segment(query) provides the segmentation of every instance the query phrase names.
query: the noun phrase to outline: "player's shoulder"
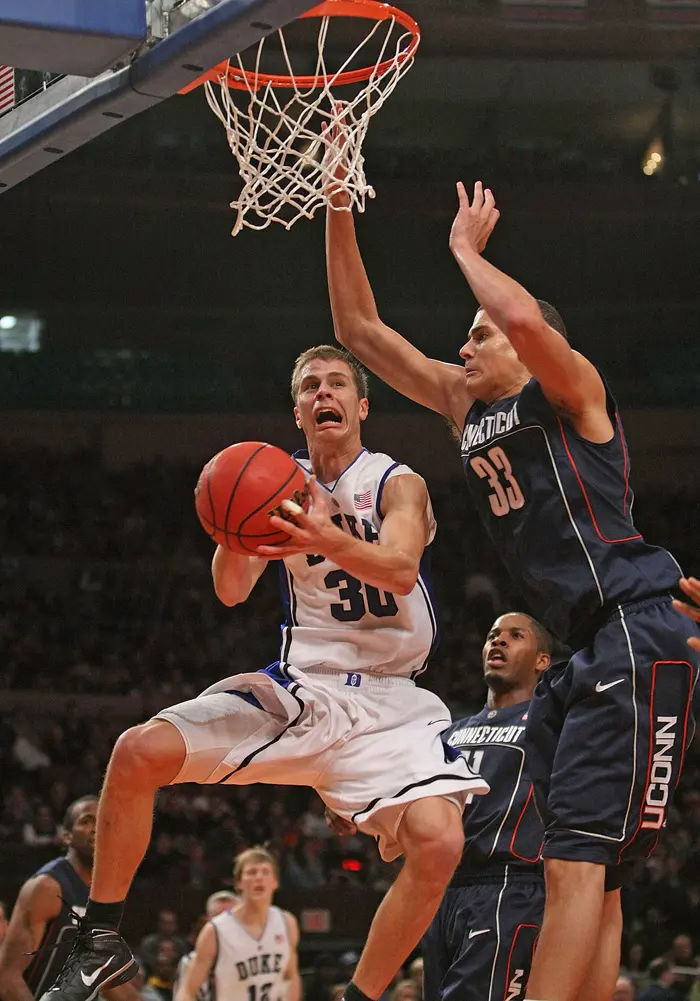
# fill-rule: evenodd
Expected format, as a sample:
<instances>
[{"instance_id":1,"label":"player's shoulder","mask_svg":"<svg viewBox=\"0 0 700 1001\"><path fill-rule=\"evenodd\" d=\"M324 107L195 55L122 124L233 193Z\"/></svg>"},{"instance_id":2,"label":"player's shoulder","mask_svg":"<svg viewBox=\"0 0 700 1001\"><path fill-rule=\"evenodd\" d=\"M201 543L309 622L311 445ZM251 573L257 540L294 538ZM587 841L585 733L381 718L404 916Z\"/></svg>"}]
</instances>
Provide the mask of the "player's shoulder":
<instances>
[{"instance_id":1,"label":"player's shoulder","mask_svg":"<svg viewBox=\"0 0 700 1001\"><path fill-rule=\"evenodd\" d=\"M62 908L61 885L52 873L43 870L47 867L44 867L25 881L20 890L15 906L25 911L47 919L58 916Z\"/></svg>"},{"instance_id":2,"label":"player's shoulder","mask_svg":"<svg viewBox=\"0 0 700 1001\"><path fill-rule=\"evenodd\" d=\"M59 873L64 873L67 868L72 868L65 856L59 856L45 863L38 869L34 875L53 875L55 879Z\"/></svg>"},{"instance_id":3,"label":"player's shoulder","mask_svg":"<svg viewBox=\"0 0 700 1001\"><path fill-rule=\"evenodd\" d=\"M295 915L288 911L284 910L280 910L280 913L286 927L289 937L291 945L294 946L298 943L299 937L299 924Z\"/></svg>"}]
</instances>

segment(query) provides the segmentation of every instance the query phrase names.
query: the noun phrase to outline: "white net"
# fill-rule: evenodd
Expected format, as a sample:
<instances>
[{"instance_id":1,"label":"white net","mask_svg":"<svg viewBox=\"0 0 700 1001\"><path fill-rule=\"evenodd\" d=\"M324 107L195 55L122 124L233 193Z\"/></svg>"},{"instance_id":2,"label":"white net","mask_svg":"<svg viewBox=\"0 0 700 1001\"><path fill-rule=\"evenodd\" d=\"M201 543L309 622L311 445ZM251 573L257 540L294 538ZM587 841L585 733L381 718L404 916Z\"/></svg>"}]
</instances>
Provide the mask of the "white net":
<instances>
[{"instance_id":1,"label":"white net","mask_svg":"<svg viewBox=\"0 0 700 1001\"><path fill-rule=\"evenodd\" d=\"M346 191L349 204L338 209L364 211L367 198L376 195L366 178L362 150L370 119L377 113L405 73L411 68L417 41L415 34L399 25L395 18L374 22L371 30L336 70L328 71L325 53L329 30L336 18L320 17L314 73L295 74L282 29L277 34L286 82L261 82L265 38L257 45L254 69L246 71L239 55L229 62L218 83L205 82L207 102L224 125L230 149L237 160L243 189L231 206L237 213L232 235L236 235L245 227L260 231L275 221L289 229L299 218L311 218L318 209L330 204L330 189ZM370 50L373 54L369 75L343 102L332 92L346 82L342 75L358 74L353 68ZM246 89L232 90L227 83L229 67L239 67L237 77ZM343 143L326 138L342 130Z\"/></svg>"}]
</instances>

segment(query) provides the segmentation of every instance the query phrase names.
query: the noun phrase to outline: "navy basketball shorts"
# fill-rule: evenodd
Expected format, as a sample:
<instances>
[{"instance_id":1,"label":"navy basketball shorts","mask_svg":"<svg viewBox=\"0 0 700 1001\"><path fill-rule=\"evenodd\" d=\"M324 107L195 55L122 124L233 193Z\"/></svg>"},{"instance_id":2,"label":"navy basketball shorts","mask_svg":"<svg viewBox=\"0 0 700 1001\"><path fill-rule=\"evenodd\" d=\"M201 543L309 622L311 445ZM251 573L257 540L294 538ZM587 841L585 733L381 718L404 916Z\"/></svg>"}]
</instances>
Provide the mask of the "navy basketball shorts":
<instances>
[{"instance_id":1,"label":"navy basketball shorts","mask_svg":"<svg viewBox=\"0 0 700 1001\"><path fill-rule=\"evenodd\" d=\"M424 965L424 1001L516 1001L524 997L542 917L545 895L543 879L530 875L508 875L506 871L485 882L475 881L465 886L447 889L440 907L422 942Z\"/></svg>"},{"instance_id":2,"label":"navy basketball shorts","mask_svg":"<svg viewBox=\"0 0 700 1001\"><path fill-rule=\"evenodd\" d=\"M621 886L624 864L653 853L660 836L693 732L692 696L698 673L698 657L687 645L687 637L698 633L694 624L673 609L670 598L659 597L622 605L599 630L588 647L576 651L564 669L546 672L537 687L529 710L526 737L527 760L535 791L536 802L546 827L543 856L593 862L609 867L606 890Z\"/></svg>"}]
</instances>

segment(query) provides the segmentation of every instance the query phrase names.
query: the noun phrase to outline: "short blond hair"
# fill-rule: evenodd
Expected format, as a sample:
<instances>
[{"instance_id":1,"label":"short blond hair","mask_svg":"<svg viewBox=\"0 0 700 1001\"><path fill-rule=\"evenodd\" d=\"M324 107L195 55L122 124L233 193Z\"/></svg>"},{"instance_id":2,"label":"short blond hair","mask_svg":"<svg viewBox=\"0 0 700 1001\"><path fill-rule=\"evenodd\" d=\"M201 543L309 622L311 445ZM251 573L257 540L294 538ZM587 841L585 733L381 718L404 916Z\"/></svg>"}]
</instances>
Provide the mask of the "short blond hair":
<instances>
[{"instance_id":1,"label":"short blond hair","mask_svg":"<svg viewBox=\"0 0 700 1001\"><path fill-rule=\"evenodd\" d=\"M237 885L241 877L246 866L253 864L264 863L270 864L277 878L279 875L279 869L277 860L264 846L255 846L245 850L237 855L234 861L234 868L233 872L234 880L234 884Z\"/></svg>"},{"instance_id":2,"label":"short blond hair","mask_svg":"<svg viewBox=\"0 0 700 1001\"><path fill-rule=\"evenodd\" d=\"M295 404L299 394L301 382L301 374L305 365L316 359L327 361L337 360L347 365L352 375L359 399L366 398L368 394L368 379L366 371L353 355L341 348L331 345L318 345L308 349L300 354L295 362L291 378L291 394Z\"/></svg>"}]
</instances>

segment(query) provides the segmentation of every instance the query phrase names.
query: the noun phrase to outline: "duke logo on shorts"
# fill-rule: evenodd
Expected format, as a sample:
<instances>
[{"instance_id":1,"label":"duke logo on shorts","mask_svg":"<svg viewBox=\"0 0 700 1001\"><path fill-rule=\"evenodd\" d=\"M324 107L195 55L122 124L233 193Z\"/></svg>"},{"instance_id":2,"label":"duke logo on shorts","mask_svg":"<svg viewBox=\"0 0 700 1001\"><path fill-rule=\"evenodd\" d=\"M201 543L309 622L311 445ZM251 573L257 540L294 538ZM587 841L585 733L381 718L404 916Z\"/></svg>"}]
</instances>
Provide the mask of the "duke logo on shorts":
<instances>
[{"instance_id":1,"label":"duke logo on shorts","mask_svg":"<svg viewBox=\"0 0 700 1001\"><path fill-rule=\"evenodd\" d=\"M413 679L425 669L437 640L437 622L427 578L427 546L416 585L408 595L397 595L361 581L322 555L294 555L279 563L285 612L280 661L259 672L228 677L194 699L157 714L177 727L187 747L186 760L175 782L242 784L258 782L313 786L330 809L379 841L381 856L390 861L401 853L396 834L405 809L412 801L432 797L449 797L461 809L470 795L488 793L489 787L462 756L445 745L435 721L449 720L449 711L436 695L415 686ZM385 455L363 449L334 482L323 485L334 523L343 531L370 544L378 544L383 520L382 498L388 480L415 472ZM431 505L427 499L428 547L437 529ZM312 472L307 452L294 456L306 473Z\"/></svg>"}]
</instances>

